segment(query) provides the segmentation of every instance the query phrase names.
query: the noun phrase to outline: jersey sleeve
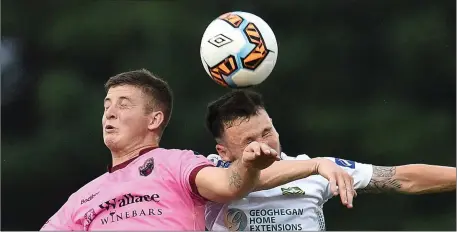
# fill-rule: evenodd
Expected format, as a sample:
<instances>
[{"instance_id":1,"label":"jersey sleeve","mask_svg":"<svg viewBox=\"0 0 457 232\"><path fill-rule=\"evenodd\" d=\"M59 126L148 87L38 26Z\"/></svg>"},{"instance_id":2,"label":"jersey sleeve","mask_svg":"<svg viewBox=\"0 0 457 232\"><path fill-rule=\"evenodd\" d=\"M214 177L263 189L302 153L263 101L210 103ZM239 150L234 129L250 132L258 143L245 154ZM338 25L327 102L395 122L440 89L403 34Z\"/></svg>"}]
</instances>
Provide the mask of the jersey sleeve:
<instances>
[{"instance_id":1,"label":"jersey sleeve","mask_svg":"<svg viewBox=\"0 0 457 232\"><path fill-rule=\"evenodd\" d=\"M355 190L365 188L371 180L373 172L373 168L371 164L369 164L359 163L354 161L337 158L331 157L323 157L330 160L334 162L339 166L349 173L353 178L354 180L354 186ZM326 193L326 197L331 198L332 196L332 192L331 194L330 186L327 186Z\"/></svg>"},{"instance_id":2,"label":"jersey sleeve","mask_svg":"<svg viewBox=\"0 0 457 232\"><path fill-rule=\"evenodd\" d=\"M192 151L184 151L180 158L180 168L179 177L181 184L185 191L189 192L192 196L198 199L203 199L199 193L196 185L195 180L197 175L200 170L206 167L213 167L215 166L212 162L202 155Z\"/></svg>"},{"instance_id":3,"label":"jersey sleeve","mask_svg":"<svg viewBox=\"0 0 457 232\"><path fill-rule=\"evenodd\" d=\"M68 201L45 223L40 230L41 231L79 231L83 230L83 225L81 224L75 223L72 216L72 206L70 202L71 196Z\"/></svg>"},{"instance_id":4,"label":"jersey sleeve","mask_svg":"<svg viewBox=\"0 0 457 232\"><path fill-rule=\"evenodd\" d=\"M231 163L227 161L222 160L222 159L219 155L215 154L212 154L208 155L207 159L211 161L216 167L220 167L225 168L229 167Z\"/></svg>"},{"instance_id":5,"label":"jersey sleeve","mask_svg":"<svg viewBox=\"0 0 457 232\"><path fill-rule=\"evenodd\" d=\"M281 159L284 160L308 160L311 158L305 154L302 154L295 157L286 155L285 153L281 153L280 156Z\"/></svg>"}]
</instances>

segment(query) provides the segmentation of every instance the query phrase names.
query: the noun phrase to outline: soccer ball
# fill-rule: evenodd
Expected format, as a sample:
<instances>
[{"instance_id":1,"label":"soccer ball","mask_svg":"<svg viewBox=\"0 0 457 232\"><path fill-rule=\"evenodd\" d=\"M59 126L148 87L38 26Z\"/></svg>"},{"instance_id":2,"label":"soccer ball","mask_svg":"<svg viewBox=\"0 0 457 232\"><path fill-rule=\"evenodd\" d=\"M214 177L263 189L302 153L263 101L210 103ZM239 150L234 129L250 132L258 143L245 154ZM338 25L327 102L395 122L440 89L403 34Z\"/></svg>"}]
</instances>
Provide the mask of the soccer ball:
<instances>
[{"instance_id":1,"label":"soccer ball","mask_svg":"<svg viewBox=\"0 0 457 232\"><path fill-rule=\"evenodd\" d=\"M230 12L220 16L211 22L205 31L201 42L200 53L202 63L207 73L216 83L225 87L234 88L242 88L257 85L263 82L271 73L276 63L278 51L277 41L272 30L266 22L259 17L250 13L242 12Z\"/></svg>"}]
</instances>

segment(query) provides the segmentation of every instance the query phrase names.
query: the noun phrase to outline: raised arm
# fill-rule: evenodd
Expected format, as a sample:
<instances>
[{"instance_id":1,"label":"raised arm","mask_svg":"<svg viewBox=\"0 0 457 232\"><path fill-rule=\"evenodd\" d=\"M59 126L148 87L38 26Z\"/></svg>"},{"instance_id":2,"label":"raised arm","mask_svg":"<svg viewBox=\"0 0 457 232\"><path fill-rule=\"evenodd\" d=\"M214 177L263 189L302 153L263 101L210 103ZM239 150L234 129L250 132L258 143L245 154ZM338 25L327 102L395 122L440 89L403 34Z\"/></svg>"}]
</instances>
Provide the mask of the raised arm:
<instances>
[{"instance_id":1,"label":"raised arm","mask_svg":"<svg viewBox=\"0 0 457 232\"><path fill-rule=\"evenodd\" d=\"M259 191L269 189L297 180L313 175L317 174L318 161L315 159L311 159L307 160L285 160L277 161L267 168L262 170L259 178L259 182L254 190Z\"/></svg>"},{"instance_id":2,"label":"raised arm","mask_svg":"<svg viewBox=\"0 0 457 232\"><path fill-rule=\"evenodd\" d=\"M372 193L395 192L410 194L422 194L442 192L451 191L455 191L456 187L456 167L451 167L420 164L409 164L411 165L394 166L390 167L382 166L373 166L373 175L368 185L364 188L356 192L362 193Z\"/></svg>"},{"instance_id":3,"label":"raised arm","mask_svg":"<svg viewBox=\"0 0 457 232\"><path fill-rule=\"evenodd\" d=\"M350 175L343 169L330 160L323 158L315 158L307 160L283 160L275 162L269 167L261 171L259 182L255 190L258 191L272 188L300 179L313 175L318 174L329 180L330 186L334 196L340 194L341 202L351 209L353 198L355 194L353 177Z\"/></svg>"},{"instance_id":4,"label":"raised arm","mask_svg":"<svg viewBox=\"0 0 457 232\"><path fill-rule=\"evenodd\" d=\"M269 166L275 161L279 159L277 152L270 148L268 145L256 142L253 142L248 145L244 151L242 158L234 162L230 167L225 169L213 167L206 167L200 170L197 174L195 181L199 194L206 199L216 202L223 203L242 198L252 191L257 186L259 179L260 171Z\"/></svg>"}]
</instances>

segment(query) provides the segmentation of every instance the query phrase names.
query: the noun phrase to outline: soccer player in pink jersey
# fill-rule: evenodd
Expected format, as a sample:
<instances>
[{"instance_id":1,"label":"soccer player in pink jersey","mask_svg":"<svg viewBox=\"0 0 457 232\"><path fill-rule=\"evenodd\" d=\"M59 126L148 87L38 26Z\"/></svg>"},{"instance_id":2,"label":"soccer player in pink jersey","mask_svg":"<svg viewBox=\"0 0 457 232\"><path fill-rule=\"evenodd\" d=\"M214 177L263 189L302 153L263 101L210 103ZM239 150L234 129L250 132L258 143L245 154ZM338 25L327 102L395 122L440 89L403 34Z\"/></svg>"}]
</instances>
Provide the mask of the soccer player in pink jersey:
<instances>
[{"instance_id":1,"label":"soccer player in pink jersey","mask_svg":"<svg viewBox=\"0 0 457 232\"><path fill-rule=\"evenodd\" d=\"M107 172L84 186L69 197L68 201L45 223L41 230L117 230L121 231L134 230L205 230L204 213L206 201L225 202L243 197L256 187L259 179L260 171L279 159L277 152L265 144L253 142L243 151L242 158L228 169L217 168L203 156L197 155L192 151L160 148L159 143L163 132L169 121L172 110L172 93L167 83L146 70L139 70L119 74L109 79L105 86L107 93L104 103L104 112L102 120L104 142L112 153L112 163Z\"/></svg>"}]
</instances>

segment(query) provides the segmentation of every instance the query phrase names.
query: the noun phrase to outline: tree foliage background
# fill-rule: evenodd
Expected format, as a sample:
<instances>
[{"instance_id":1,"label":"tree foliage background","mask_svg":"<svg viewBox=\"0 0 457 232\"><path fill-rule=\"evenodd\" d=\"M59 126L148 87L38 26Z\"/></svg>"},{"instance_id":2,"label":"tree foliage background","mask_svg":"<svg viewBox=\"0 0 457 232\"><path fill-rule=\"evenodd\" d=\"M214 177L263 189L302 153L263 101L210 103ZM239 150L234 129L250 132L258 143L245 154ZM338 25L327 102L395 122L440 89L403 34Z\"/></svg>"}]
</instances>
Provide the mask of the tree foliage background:
<instances>
[{"instance_id":1,"label":"tree foliage background","mask_svg":"<svg viewBox=\"0 0 457 232\"><path fill-rule=\"evenodd\" d=\"M3 0L1 7L2 38L1 42L2 176L2 230L37 230L56 212L72 193L105 171L111 155L103 144L101 130L104 92L103 84L110 76L129 70L146 68L167 80L175 91L174 115L162 141L162 147L192 149L206 154L215 152L214 142L203 127L206 104L229 90L215 84L204 71L199 56L200 39L206 27L214 18L228 11L240 10L254 13L267 21L275 33L279 44L279 57L272 75L256 89L264 95L268 109L280 134L284 151L291 155L305 153L311 156L334 156L377 165L394 165L421 163L456 166L455 126L455 99L456 41L455 0L428 1L359 1L322 1L316 0L258 1L234 0L230 1L100 0L43 0L37 1ZM454 192L427 196L383 195L359 195L350 211L342 207L336 198L324 205L328 230L452 230L456 228L455 196Z\"/></svg>"}]
</instances>

